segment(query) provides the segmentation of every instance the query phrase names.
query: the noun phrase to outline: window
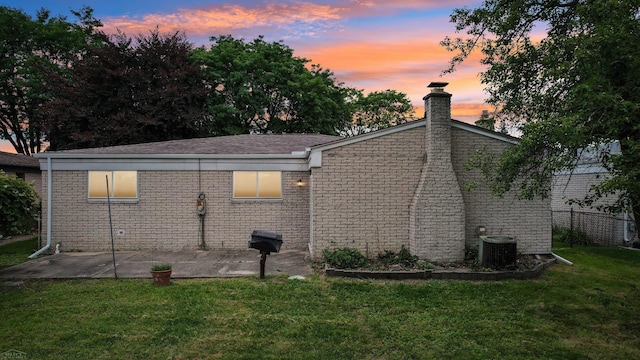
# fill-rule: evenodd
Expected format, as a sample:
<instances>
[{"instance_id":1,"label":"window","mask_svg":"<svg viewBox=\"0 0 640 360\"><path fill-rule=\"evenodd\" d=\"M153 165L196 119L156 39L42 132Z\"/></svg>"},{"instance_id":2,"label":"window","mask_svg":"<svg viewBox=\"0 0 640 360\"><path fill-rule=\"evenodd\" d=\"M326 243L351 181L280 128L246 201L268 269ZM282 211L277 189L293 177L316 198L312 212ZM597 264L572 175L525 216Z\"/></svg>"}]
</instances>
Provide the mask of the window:
<instances>
[{"instance_id":1,"label":"window","mask_svg":"<svg viewBox=\"0 0 640 360\"><path fill-rule=\"evenodd\" d=\"M107 187L106 180L109 179L109 185L110 197L124 199L133 199L137 198L137 171L89 171L88 190L88 197L96 199L105 198L107 197Z\"/></svg>"},{"instance_id":2,"label":"window","mask_svg":"<svg viewBox=\"0 0 640 360\"><path fill-rule=\"evenodd\" d=\"M277 171L234 171L233 176L233 198L282 198L282 189L281 172Z\"/></svg>"}]
</instances>

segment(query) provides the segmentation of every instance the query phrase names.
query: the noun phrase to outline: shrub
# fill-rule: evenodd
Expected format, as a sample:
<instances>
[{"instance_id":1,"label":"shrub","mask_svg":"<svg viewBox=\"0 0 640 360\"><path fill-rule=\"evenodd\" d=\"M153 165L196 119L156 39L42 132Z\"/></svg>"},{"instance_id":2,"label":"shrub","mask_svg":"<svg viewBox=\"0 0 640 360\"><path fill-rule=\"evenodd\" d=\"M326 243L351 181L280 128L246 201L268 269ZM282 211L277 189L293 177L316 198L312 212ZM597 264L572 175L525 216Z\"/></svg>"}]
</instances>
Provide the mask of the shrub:
<instances>
[{"instance_id":1,"label":"shrub","mask_svg":"<svg viewBox=\"0 0 640 360\"><path fill-rule=\"evenodd\" d=\"M571 230L570 228L554 225L552 229L552 237L553 241L561 242L569 244L571 240ZM575 245L587 245L585 246L593 245L593 241L589 237L588 235L581 231L574 229L573 232L573 239L572 243Z\"/></svg>"},{"instance_id":2,"label":"shrub","mask_svg":"<svg viewBox=\"0 0 640 360\"><path fill-rule=\"evenodd\" d=\"M379 261L386 265L402 265L408 267L413 267L418 260L418 256L411 255L410 251L402 245L400 250L397 254L393 251L385 250L384 254L378 254L378 261Z\"/></svg>"},{"instance_id":3,"label":"shrub","mask_svg":"<svg viewBox=\"0 0 640 360\"><path fill-rule=\"evenodd\" d=\"M481 261L481 259L478 259L478 249L477 247L473 247L465 246L465 251L464 260L467 261Z\"/></svg>"},{"instance_id":4,"label":"shrub","mask_svg":"<svg viewBox=\"0 0 640 360\"><path fill-rule=\"evenodd\" d=\"M32 184L24 181L13 175L8 175L0 170L0 233L4 236L19 235L27 233L33 230L35 221L38 214L38 204L39 198Z\"/></svg>"},{"instance_id":5,"label":"shrub","mask_svg":"<svg viewBox=\"0 0 640 360\"><path fill-rule=\"evenodd\" d=\"M340 249L333 250L323 249L323 255L325 260L328 265L336 268L345 269L351 269L361 267L367 264L367 258L360 253L357 249L345 247Z\"/></svg>"}]
</instances>

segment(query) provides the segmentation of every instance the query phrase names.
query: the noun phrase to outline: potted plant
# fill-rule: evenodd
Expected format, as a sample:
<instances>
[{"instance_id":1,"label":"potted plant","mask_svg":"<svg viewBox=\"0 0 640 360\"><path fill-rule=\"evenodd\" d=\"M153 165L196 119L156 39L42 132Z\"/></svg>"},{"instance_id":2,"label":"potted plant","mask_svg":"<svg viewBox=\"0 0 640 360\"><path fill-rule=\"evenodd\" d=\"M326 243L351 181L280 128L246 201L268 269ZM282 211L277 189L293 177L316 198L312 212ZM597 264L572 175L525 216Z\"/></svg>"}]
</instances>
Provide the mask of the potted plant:
<instances>
[{"instance_id":1,"label":"potted plant","mask_svg":"<svg viewBox=\"0 0 640 360\"><path fill-rule=\"evenodd\" d=\"M165 264L156 264L152 266L151 270L152 278L153 276L154 285L163 286L168 286L170 283L170 279L172 271L172 265L167 263Z\"/></svg>"}]
</instances>

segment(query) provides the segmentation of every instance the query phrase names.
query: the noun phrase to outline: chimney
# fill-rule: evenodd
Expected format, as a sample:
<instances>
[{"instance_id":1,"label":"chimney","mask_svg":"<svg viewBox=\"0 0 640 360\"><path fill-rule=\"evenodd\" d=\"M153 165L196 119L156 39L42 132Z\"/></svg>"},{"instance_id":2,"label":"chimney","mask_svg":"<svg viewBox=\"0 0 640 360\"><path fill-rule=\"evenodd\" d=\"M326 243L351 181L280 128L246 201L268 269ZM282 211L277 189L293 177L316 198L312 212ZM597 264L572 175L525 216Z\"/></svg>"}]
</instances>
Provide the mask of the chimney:
<instances>
[{"instance_id":1,"label":"chimney","mask_svg":"<svg viewBox=\"0 0 640 360\"><path fill-rule=\"evenodd\" d=\"M428 86L432 91L424 97L426 125L425 144L426 153L421 175L410 209L410 253L432 261L445 262L463 261L464 257L465 233L465 208L461 190L451 161L451 95L443 90L449 83L433 82Z\"/></svg>"}]
</instances>

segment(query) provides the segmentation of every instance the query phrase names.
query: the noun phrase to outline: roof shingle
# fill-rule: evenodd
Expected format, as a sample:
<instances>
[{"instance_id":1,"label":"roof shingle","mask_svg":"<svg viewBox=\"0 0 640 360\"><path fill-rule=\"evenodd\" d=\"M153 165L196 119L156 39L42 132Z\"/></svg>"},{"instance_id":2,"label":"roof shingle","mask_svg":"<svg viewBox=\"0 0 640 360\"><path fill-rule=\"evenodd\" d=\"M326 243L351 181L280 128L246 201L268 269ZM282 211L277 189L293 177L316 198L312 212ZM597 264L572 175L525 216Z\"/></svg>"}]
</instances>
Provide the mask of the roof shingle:
<instances>
[{"instance_id":1,"label":"roof shingle","mask_svg":"<svg viewBox=\"0 0 640 360\"><path fill-rule=\"evenodd\" d=\"M238 135L167 141L139 144L94 148L59 151L54 153L83 154L290 154L295 151L303 151L308 147L326 143L340 139L340 137L336 136L317 134L246 134Z\"/></svg>"},{"instance_id":2,"label":"roof shingle","mask_svg":"<svg viewBox=\"0 0 640 360\"><path fill-rule=\"evenodd\" d=\"M24 167L33 168L39 168L39 160L31 156L21 154L17 154L4 152L0 152L0 166Z\"/></svg>"}]
</instances>

